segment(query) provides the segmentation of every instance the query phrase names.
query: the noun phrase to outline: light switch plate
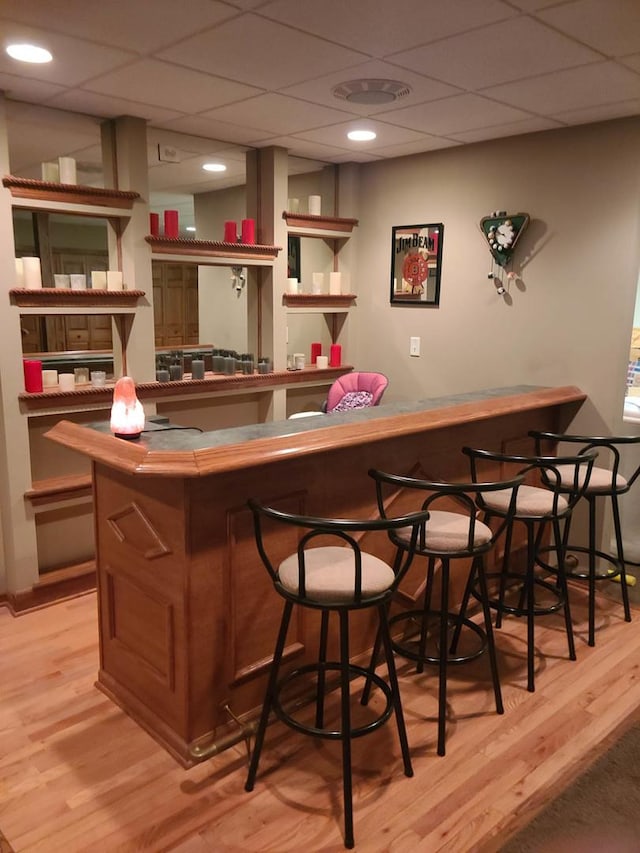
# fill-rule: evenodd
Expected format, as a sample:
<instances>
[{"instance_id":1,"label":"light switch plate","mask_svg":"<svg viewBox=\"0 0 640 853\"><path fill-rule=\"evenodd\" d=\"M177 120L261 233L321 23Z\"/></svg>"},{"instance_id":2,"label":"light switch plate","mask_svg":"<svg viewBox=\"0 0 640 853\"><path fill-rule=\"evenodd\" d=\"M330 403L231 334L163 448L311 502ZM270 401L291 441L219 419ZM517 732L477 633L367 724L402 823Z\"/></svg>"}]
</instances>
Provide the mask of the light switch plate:
<instances>
[{"instance_id":1,"label":"light switch plate","mask_svg":"<svg viewBox=\"0 0 640 853\"><path fill-rule=\"evenodd\" d=\"M420 357L420 337L410 337L410 356L415 357Z\"/></svg>"}]
</instances>

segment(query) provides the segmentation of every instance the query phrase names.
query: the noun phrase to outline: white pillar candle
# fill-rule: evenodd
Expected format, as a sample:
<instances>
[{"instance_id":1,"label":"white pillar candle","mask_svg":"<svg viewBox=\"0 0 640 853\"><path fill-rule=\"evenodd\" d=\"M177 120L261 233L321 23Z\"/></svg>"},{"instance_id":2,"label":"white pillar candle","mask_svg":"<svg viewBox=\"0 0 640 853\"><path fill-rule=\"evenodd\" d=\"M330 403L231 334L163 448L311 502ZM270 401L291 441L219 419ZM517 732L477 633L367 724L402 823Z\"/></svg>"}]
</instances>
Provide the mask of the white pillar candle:
<instances>
[{"instance_id":1,"label":"white pillar candle","mask_svg":"<svg viewBox=\"0 0 640 853\"><path fill-rule=\"evenodd\" d=\"M62 289L70 289L70 278L68 274L54 274L54 284L55 288Z\"/></svg>"},{"instance_id":2,"label":"white pillar candle","mask_svg":"<svg viewBox=\"0 0 640 853\"><path fill-rule=\"evenodd\" d=\"M316 358L316 367L319 369L324 369L328 368L328 356L324 355L318 355Z\"/></svg>"},{"instance_id":3,"label":"white pillar candle","mask_svg":"<svg viewBox=\"0 0 640 853\"><path fill-rule=\"evenodd\" d=\"M49 387L54 386L58 384L58 370L47 369L42 371L43 387Z\"/></svg>"},{"instance_id":4,"label":"white pillar candle","mask_svg":"<svg viewBox=\"0 0 640 853\"><path fill-rule=\"evenodd\" d=\"M287 278L287 292L290 294L297 294L299 291L299 283L297 278Z\"/></svg>"},{"instance_id":5,"label":"white pillar candle","mask_svg":"<svg viewBox=\"0 0 640 853\"><path fill-rule=\"evenodd\" d=\"M58 382L60 390L65 392L74 391L75 389L75 375L72 373L60 373L58 377Z\"/></svg>"},{"instance_id":6,"label":"white pillar candle","mask_svg":"<svg viewBox=\"0 0 640 853\"><path fill-rule=\"evenodd\" d=\"M114 271L110 270L106 272L107 282L107 290L112 291L123 291L123 276L121 271Z\"/></svg>"},{"instance_id":7,"label":"white pillar candle","mask_svg":"<svg viewBox=\"0 0 640 853\"><path fill-rule=\"evenodd\" d=\"M329 293L332 295L339 295L341 292L341 272L329 272Z\"/></svg>"},{"instance_id":8,"label":"white pillar candle","mask_svg":"<svg viewBox=\"0 0 640 853\"><path fill-rule=\"evenodd\" d=\"M71 288L73 290L83 290L87 289L86 282L86 276L83 274L70 274L69 276Z\"/></svg>"},{"instance_id":9,"label":"white pillar candle","mask_svg":"<svg viewBox=\"0 0 640 853\"><path fill-rule=\"evenodd\" d=\"M91 271L91 285L92 289L102 290L107 289L107 275L106 271L102 270L97 270Z\"/></svg>"},{"instance_id":10,"label":"white pillar candle","mask_svg":"<svg viewBox=\"0 0 640 853\"><path fill-rule=\"evenodd\" d=\"M321 195L310 195L308 198L308 213L311 215L321 215Z\"/></svg>"},{"instance_id":11,"label":"white pillar candle","mask_svg":"<svg viewBox=\"0 0 640 853\"><path fill-rule=\"evenodd\" d=\"M76 162L74 158L70 157L58 157L59 173L59 179L61 183L68 184L76 184Z\"/></svg>"},{"instance_id":12,"label":"white pillar candle","mask_svg":"<svg viewBox=\"0 0 640 853\"><path fill-rule=\"evenodd\" d=\"M312 294L320 294L323 292L324 282L324 273L318 272L314 272L312 275Z\"/></svg>"},{"instance_id":13,"label":"white pillar candle","mask_svg":"<svg viewBox=\"0 0 640 853\"><path fill-rule=\"evenodd\" d=\"M59 182L60 178L59 164L56 162L43 162L41 165L41 170L42 180L46 182Z\"/></svg>"},{"instance_id":14,"label":"white pillar candle","mask_svg":"<svg viewBox=\"0 0 640 853\"><path fill-rule=\"evenodd\" d=\"M40 258L38 257L23 257L24 283L24 287L28 289L41 289L42 287L41 269Z\"/></svg>"},{"instance_id":15,"label":"white pillar candle","mask_svg":"<svg viewBox=\"0 0 640 853\"><path fill-rule=\"evenodd\" d=\"M24 288L24 267L22 258L15 258L15 271L16 275L15 286L20 289Z\"/></svg>"}]
</instances>

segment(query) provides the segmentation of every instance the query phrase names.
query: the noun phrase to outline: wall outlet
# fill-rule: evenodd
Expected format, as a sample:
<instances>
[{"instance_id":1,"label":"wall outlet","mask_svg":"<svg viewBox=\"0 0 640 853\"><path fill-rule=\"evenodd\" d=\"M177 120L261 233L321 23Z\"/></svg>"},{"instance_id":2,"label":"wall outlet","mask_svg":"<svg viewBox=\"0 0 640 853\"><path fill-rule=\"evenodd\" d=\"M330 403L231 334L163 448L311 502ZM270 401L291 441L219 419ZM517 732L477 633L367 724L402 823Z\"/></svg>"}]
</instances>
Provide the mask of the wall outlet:
<instances>
[{"instance_id":1,"label":"wall outlet","mask_svg":"<svg viewBox=\"0 0 640 853\"><path fill-rule=\"evenodd\" d=\"M420 357L420 337L410 337L410 349L409 354L413 357Z\"/></svg>"}]
</instances>

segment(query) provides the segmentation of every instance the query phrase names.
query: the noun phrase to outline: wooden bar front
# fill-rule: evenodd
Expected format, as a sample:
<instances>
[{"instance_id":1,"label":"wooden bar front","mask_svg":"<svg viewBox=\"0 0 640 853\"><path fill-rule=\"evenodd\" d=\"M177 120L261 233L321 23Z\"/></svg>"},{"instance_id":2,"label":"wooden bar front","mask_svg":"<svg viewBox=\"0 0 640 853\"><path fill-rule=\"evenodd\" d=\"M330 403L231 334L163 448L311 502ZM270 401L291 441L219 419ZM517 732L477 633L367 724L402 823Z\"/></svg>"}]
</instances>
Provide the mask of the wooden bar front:
<instances>
[{"instance_id":1,"label":"wooden bar front","mask_svg":"<svg viewBox=\"0 0 640 853\"><path fill-rule=\"evenodd\" d=\"M472 394L404 406L397 404L352 414L256 426L249 439L219 443L214 432L189 442L183 433L150 433L137 442L119 440L101 429L60 421L47 436L92 458L98 579L100 657L99 686L186 766L233 743L243 735L233 717L253 721L261 702L282 605L257 557L247 499L251 497L301 512L329 517L371 517L376 514L374 487L367 473L370 467L435 479L468 479L467 459L459 452L464 445L521 452L534 449L526 434L532 429L565 430L586 397L578 388L521 388ZM317 646L317 614L300 613L290 629L286 655L290 666L309 661ZM373 645L372 627L368 614L357 614L352 640L352 655L361 655ZM419 588L425 568L417 561L406 581L405 595L411 598ZM283 557L293 549L294 540L278 542Z\"/></svg>"}]
</instances>

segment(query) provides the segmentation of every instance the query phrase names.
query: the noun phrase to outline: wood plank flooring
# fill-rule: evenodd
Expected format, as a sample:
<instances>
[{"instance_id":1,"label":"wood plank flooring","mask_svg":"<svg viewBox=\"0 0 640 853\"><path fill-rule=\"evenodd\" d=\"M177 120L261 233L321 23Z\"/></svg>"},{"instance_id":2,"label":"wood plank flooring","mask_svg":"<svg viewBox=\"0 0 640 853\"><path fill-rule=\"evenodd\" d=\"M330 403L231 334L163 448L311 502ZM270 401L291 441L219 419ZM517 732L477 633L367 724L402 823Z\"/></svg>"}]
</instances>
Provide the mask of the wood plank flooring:
<instances>
[{"instance_id":1,"label":"wood plank flooring","mask_svg":"<svg viewBox=\"0 0 640 853\"><path fill-rule=\"evenodd\" d=\"M0 608L0 828L17 853L96 851L177 851L181 853L234 853L342 850L342 798L339 744L310 740L275 723L268 732L255 790L245 793L246 748L243 743L200 765L186 771L94 686L98 660L95 594L91 594L15 618ZM505 716L495 715L486 659L452 669L449 682L450 715L446 757L435 755L437 682L431 669L420 676L400 660L401 684L415 774L411 779L404 777L393 723L354 743L354 794L356 849L360 851L491 853L597 756L611 735L640 714L640 609L635 608L633 623L623 623L621 604L612 597L599 597L597 647L586 646L586 610L581 592L573 592L578 661L568 661L562 621L558 615L537 620L536 644L539 651L536 693L526 692L525 623L510 617L497 634L505 707Z\"/></svg>"}]
</instances>

